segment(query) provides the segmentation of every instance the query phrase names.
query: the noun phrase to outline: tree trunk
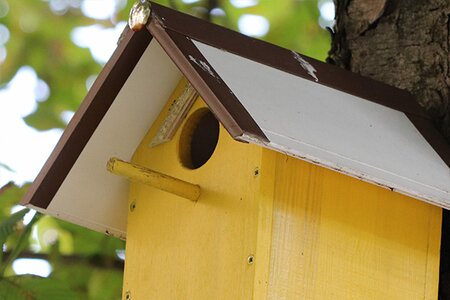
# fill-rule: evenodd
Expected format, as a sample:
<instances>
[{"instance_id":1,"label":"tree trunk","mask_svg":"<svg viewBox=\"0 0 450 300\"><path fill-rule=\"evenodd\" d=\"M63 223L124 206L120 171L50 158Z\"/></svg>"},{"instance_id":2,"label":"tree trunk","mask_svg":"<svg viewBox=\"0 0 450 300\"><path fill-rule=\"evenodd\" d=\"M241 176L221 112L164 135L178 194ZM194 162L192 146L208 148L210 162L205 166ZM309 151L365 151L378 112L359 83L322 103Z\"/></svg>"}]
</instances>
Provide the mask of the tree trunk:
<instances>
[{"instance_id":1,"label":"tree trunk","mask_svg":"<svg viewBox=\"0 0 450 300\"><path fill-rule=\"evenodd\" d=\"M450 0L431 0L427 1L407 0L338 0L336 7L336 23L332 46L328 60L329 62L363 75L409 91L416 96L417 101L431 114L441 132L450 140L450 56L449 52L450 44L449 30L450 22Z\"/></svg>"},{"instance_id":2,"label":"tree trunk","mask_svg":"<svg viewBox=\"0 0 450 300\"><path fill-rule=\"evenodd\" d=\"M443 134L450 142L450 102L450 0L431 0L427 1L409 0L336 0L336 21L332 41L332 48L329 53L328 62L360 74L409 91L415 96L417 100L429 113L435 121L436 125ZM441 266L439 296L439 300L450 299L450 226L449 211L444 211L443 232L441 250Z\"/></svg>"}]
</instances>

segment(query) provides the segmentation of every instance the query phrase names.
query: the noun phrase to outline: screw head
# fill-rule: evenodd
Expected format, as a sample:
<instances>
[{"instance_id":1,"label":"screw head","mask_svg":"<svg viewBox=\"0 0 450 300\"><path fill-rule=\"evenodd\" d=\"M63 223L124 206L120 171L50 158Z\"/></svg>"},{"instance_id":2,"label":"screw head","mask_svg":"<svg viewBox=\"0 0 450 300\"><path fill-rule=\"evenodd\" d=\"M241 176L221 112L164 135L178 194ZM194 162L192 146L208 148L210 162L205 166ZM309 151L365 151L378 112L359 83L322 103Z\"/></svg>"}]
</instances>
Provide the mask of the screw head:
<instances>
[{"instance_id":1,"label":"screw head","mask_svg":"<svg viewBox=\"0 0 450 300\"><path fill-rule=\"evenodd\" d=\"M249 255L247 259L247 263L250 265L254 263L254 255Z\"/></svg>"},{"instance_id":2,"label":"screw head","mask_svg":"<svg viewBox=\"0 0 450 300\"><path fill-rule=\"evenodd\" d=\"M131 292L129 291L127 291L125 295L125 300L131 300Z\"/></svg>"},{"instance_id":3,"label":"screw head","mask_svg":"<svg viewBox=\"0 0 450 300\"><path fill-rule=\"evenodd\" d=\"M134 202L133 200L130 204L130 211L133 212L135 210L136 206L135 200Z\"/></svg>"}]
</instances>

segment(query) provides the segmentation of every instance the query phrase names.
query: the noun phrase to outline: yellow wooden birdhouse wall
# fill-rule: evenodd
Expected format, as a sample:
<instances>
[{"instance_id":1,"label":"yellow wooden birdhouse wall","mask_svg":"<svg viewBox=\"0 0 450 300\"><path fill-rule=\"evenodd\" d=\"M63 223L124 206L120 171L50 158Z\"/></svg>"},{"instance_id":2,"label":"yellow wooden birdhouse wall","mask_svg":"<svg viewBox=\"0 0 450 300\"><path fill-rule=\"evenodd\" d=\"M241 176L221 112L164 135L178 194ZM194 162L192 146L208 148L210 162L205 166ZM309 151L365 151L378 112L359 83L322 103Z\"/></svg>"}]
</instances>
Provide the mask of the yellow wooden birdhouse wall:
<instances>
[{"instance_id":1,"label":"yellow wooden birdhouse wall","mask_svg":"<svg viewBox=\"0 0 450 300\"><path fill-rule=\"evenodd\" d=\"M200 98L197 99L180 128L169 142L153 147L149 147L173 102L183 89L183 81L170 100L133 156L132 162L201 186L201 196L194 201L138 183L132 183L129 199L130 208L127 234L128 238L135 235L135 242L128 243L127 253L136 259L129 262L126 273L124 290L131 293L132 297L143 298L175 299L181 297L202 299L215 298L219 293L228 299L251 298L254 273L254 267L248 262L255 253L257 240L259 195L261 189L258 172L262 157L262 149L258 146L239 143L233 140L218 122ZM195 133L203 130L208 131L202 137L214 152L204 165L192 164L189 152L202 151L210 152L209 149L192 149L191 139L195 139ZM142 284L142 280L153 282L151 286ZM141 260L144 256L149 258L145 263ZM135 267L140 267L139 273L134 271Z\"/></svg>"},{"instance_id":2,"label":"yellow wooden birdhouse wall","mask_svg":"<svg viewBox=\"0 0 450 300\"><path fill-rule=\"evenodd\" d=\"M183 79L131 159L134 164L201 186L200 197L194 201L139 182L131 182L129 201L124 298L139 299L346 299L354 298L387 299L436 299L438 280L441 210L437 207L288 156L255 145L236 142L214 117L200 97L196 101L170 141L156 146L151 145L177 99L182 94L187 82ZM187 151L205 151L210 158L203 164L192 165L187 157L201 155ZM202 138L206 149L192 149L191 142L196 142L195 133L203 130Z\"/></svg>"},{"instance_id":3,"label":"yellow wooden birdhouse wall","mask_svg":"<svg viewBox=\"0 0 450 300\"><path fill-rule=\"evenodd\" d=\"M406 92L314 60L283 48L253 39L152 3L142 2L131 26L136 32L125 28L117 49L99 76L44 167L22 202L40 211L127 240L123 299L436 299L438 288L442 208L450 208L450 147L412 96Z\"/></svg>"}]
</instances>

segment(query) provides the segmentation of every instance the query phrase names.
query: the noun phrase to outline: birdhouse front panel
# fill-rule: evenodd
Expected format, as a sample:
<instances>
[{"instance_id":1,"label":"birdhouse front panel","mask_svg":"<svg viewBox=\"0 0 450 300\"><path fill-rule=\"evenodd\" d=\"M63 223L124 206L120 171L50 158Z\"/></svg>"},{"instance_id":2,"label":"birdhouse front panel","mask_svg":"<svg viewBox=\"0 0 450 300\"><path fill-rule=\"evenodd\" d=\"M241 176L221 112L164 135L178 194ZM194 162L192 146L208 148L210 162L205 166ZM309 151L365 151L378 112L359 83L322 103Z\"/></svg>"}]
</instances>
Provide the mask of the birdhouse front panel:
<instances>
[{"instance_id":1,"label":"birdhouse front panel","mask_svg":"<svg viewBox=\"0 0 450 300\"><path fill-rule=\"evenodd\" d=\"M259 146L240 143L233 140L211 113L200 98L196 100L187 116L171 140L156 146L151 146L176 100L183 92L186 82L182 82L155 123L137 150L133 158L133 163L200 186L201 194L197 202L138 183L132 183L129 199L129 206L124 293L130 292L133 299L215 299L218 295L224 299L248 299L252 297L254 273L254 256L256 251L259 193L259 172L262 150Z\"/></svg>"},{"instance_id":2,"label":"birdhouse front panel","mask_svg":"<svg viewBox=\"0 0 450 300\"><path fill-rule=\"evenodd\" d=\"M378 299L436 299L439 273L439 257L441 210L437 207L362 181L259 146L235 141L217 121L200 98L195 98L188 112L181 122L174 121L173 111L179 112L179 101L186 90L187 82L183 79L131 159L133 164L200 187L200 196L195 200L168 192L169 187L148 186L143 179L132 180L129 201L124 296L136 299ZM159 142L171 124L177 124L175 133L168 141Z\"/></svg>"}]
</instances>

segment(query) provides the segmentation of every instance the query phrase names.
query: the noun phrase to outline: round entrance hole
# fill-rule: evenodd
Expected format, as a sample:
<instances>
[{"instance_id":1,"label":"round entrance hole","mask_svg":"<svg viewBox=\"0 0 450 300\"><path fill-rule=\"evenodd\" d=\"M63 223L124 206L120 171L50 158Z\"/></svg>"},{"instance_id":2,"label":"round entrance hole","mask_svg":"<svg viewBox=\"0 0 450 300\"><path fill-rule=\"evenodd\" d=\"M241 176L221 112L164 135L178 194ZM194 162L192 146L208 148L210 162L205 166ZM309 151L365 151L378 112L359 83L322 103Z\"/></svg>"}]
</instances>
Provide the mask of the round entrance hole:
<instances>
[{"instance_id":1,"label":"round entrance hole","mask_svg":"<svg viewBox=\"0 0 450 300\"><path fill-rule=\"evenodd\" d=\"M197 169L206 163L212 155L216 147L219 136L219 123L211 112L206 108L201 108L193 113L186 122L181 133L179 149L180 160L183 166L190 169Z\"/></svg>"}]
</instances>

